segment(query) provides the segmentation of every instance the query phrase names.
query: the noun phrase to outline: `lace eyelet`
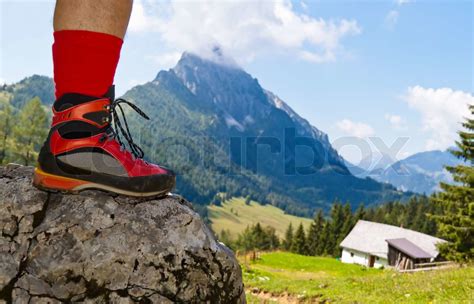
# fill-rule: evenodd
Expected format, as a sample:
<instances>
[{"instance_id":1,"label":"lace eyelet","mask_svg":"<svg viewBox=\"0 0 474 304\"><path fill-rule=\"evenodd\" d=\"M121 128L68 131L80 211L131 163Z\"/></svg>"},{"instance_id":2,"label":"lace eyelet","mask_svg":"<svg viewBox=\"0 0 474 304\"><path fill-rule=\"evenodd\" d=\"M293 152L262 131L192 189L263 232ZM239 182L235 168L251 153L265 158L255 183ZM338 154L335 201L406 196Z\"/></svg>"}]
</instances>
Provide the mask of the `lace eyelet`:
<instances>
[{"instance_id":1,"label":"lace eyelet","mask_svg":"<svg viewBox=\"0 0 474 304\"><path fill-rule=\"evenodd\" d=\"M108 129L112 133L114 138L117 139L121 146L119 151L129 153L134 161L138 159L142 159L144 155L143 150L139 147L136 144L133 140L129 130L128 124L123 110L121 104L127 105L137 112L141 116L146 119L150 118L140 109L135 105L123 99L118 99L114 100L108 105L103 106L108 113L107 117L102 117L102 124L108 124ZM129 144L131 151L126 148L121 141L121 137L119 133L121 133ZM123 122L118 116L121 115L123 119ZM125 130L122 126L122 123L125 125Z\"/></svg>"}]
</instances>

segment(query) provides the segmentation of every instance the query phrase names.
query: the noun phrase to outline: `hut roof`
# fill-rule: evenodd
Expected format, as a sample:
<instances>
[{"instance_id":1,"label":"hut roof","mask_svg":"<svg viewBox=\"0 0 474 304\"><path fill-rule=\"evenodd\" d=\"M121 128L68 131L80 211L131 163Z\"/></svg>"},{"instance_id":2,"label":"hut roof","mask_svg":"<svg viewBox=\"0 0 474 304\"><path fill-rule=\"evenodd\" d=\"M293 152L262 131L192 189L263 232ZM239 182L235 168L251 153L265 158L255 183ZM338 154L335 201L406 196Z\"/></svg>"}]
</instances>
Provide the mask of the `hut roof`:
<instances>
[{"instance_id":1,"label":"hut roof","mask_svg":"<svg viewBox=\"0 0 474 304\"><path fill-rule=\"evenodd\" d=\"M433 256L422 249L405 238L399 238L397 239L387 239L386 242L391 246L402 252L412 258L417 259L427 258L431 258L435 257Z\"/></svg>"}]
</instances>

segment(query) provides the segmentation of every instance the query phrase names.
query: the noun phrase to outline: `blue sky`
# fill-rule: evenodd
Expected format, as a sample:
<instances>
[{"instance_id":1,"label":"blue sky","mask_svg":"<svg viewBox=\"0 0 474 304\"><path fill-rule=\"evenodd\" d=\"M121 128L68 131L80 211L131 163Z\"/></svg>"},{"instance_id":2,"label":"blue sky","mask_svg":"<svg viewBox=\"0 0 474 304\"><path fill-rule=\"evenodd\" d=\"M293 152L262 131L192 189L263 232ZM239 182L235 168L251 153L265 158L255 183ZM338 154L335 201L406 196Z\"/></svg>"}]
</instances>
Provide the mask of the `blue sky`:
<instances>
[{"instance_id":1,"label":"blue sky","mask_svg":"<svg viewBox=\"0 0 474 304\"><path fill-rule=\"evenodd\" d=\"M398 137L400 143L406 141L402 149L389 149L385 151L393 158L402 158L417 152L433 149L444 149L452 145L462 117L468 115L465 104L473 102L473 1L417 1L413 0L383 1L267 1L259 3L239 1L213 2L191 1L176 3L136 0L129 32L126 37L116 78L118 92L123 93L134 85L152 80L159 70L172 67L182 51L189 50L207 57L210 45L221 44L225 54L258 79L263 87L274 92L314 125L330 135L330 139L345 157L356 163L368 152L360 142L368 143L374 151L380 150L381 144L374 146L371 137L378 137L389 148ZM0 0L0 82L12 83L32 74L52 75L52 62L51 58L53 1L14 1Z\"/></svg>"}]
</instances>

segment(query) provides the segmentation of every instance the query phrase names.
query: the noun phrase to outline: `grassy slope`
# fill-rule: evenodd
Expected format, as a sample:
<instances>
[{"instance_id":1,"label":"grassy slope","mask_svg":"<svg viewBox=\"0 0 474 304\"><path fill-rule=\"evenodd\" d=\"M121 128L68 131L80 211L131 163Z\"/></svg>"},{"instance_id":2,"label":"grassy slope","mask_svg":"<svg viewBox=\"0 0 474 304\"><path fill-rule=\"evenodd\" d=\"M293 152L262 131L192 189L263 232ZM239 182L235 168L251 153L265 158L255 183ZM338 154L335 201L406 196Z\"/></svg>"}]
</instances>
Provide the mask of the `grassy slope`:
<instances>
[{"instance_id":1,"label":"grassy slope","mask_svg":"<svg viewBox=\"0 0 474 304\"><path fill-rule=\"evenodd\" d=\"M456 268L436 271L402 274L389 270L368 269L357 265L344 264L332 258L314 257L308 257L289 253L277 252L263 254L260 260L243 267L245 284L247 288L256 287L262 290L274 293L282 293L287 292L298 297L317 298L331 302L344 303L474 303L474 267ZM256 300L254 296L248 295L249 303Z\"/></svg>"},{"instance_id":2,"label":"grassy slope","mask_svg":"<svg viewBox=\"0 0 474 304\"><path fill-rule=\"evenodd\" d=\"M255 224L259 221L262 226L271 226L275 228L278 236L282 238L290 221L296 229L301 222L307 228L311 222L311 219L304 218L286 214L279 208L269 205L261 205L253 201L251 201L250 205L246 205L244 198L234 198L218 206L209 206L209 217L212 224L212 229L219 234L224 229L229 230L234 238L248 226Z\"/></svg>"}]
</instances>

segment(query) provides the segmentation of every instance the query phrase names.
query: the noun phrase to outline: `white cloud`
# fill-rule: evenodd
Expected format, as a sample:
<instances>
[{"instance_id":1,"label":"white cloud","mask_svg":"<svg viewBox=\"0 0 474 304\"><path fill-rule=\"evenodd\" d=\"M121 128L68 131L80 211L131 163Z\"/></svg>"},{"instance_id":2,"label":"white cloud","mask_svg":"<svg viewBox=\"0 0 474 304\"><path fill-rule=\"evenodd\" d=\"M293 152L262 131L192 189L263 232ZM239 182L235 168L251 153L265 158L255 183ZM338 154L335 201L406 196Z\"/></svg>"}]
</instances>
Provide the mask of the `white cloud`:
<instances>
[{"instance_id":1,"label":"white cloud","mask_svg":"<svg viewBox=\"0 0 474 304\"><path fill-rule=\"evenodd\" d=\"M156 63L157 63L159 68L161 68L165 69L174 66L179 60L181 56L181 54L182 53L173 51L168 53L164 53L154 56L150 56L151 59Z\"/></svg>"},{"instance_id":2,"label":"white cloud","mask_svg":"<svg viewBox=\"0 0 474 304\"><path fill-rule=\"evenodd\" d=\"M461 129L461 124L466 117L470 117L470 113L468 109L468 104L474 104L474 98L472 94L461 91L456 91L450 88L441 88L437 89L429 88L424 88L420 86L417 86L408 88L408 92L404 98L410 107L418 111L422 117L422 129L429 134L424 146L427 150L440 149L445 149L454 145L457 135L457 131Z\"/></svg>"},{"instance_id":3,"label":"white cloud","mask_svg":"<svg viewBox=\"0 0 474 304\"><path fill-rule=\"evenodd\" d=\"M295 11L290 1L285 0L250 2L244 1L174 1L163 3L141 0L135 1L129 28L130 33L158 32L168 50L179 52L188 51L209 56L213 46L219 46L227 56L235 58L240 62L251 60L259 55L272 53L286 53L293 54L304 60L315 62L333 61L342 49L341 40L345 37L361 33L361 28L355 20L342 19L338 20L327 20L320 18L316 18Z\"/></svg>"},{"instance_id":4,"label":"white cloud","mask_svg":"<svg viewBox=\"0 0 474 304\"><path fill-rule=\"evenodd\" d=\"M366 138L375 134L374 130L370 125L360 122L354 122L348 119L344 119L336 123L336 126L342 131L351 136L353 136L361 138Z\"/></svg>"},{"instance_id":5,"label":"white cloud","mask_svg":"<svg viewBox=\"0 0 474 304\"><path fill-rule=\"evenodd\" d=\"M386 113L384 117L390 123L393 128L398 130L405 129L405 121L401 116L397 115L390 114Z\"/></svg>"},{"instance_id":6,"label":"white cloud","mask_svg":"<svg viewBox=\"0 0 474 304\"><path fill-rule=\"evenodd\" d=\"M398 21L399 16L399 12L396 10L392 10L386 15L385 20L385 25L390 29L394 29Z\"/></svg>"},{"instance_id":7,"label":"white cloud","mask_svg":"<svg viewBox=\"0 0 474 304\"><path fill-rule=\"evenodd\" d=\"M385 25L388 29L393 30L398 22L399 16L400 18L400 13L399 11L403 5L407 4L412 2L412 0L395 0L395 5L396 3L397 8L389 11L385 17L384 21Z\"/></svg>"},{"instance_id":8,"label":"white cloud","mask_svg":"<svg viewBox=\"0 0 474 304\"><path fill-rule=\"evenodd\" d=\"M155 18L149 14L145 13L146 10L148 11L149 9L158 10L158 7L153 6L147 6L147 10L142 0L135 0L133 6L132 13L128 28L128 32L141 32L159 29L162 25L159 19Z\"/></svg>"}]
</instances>

